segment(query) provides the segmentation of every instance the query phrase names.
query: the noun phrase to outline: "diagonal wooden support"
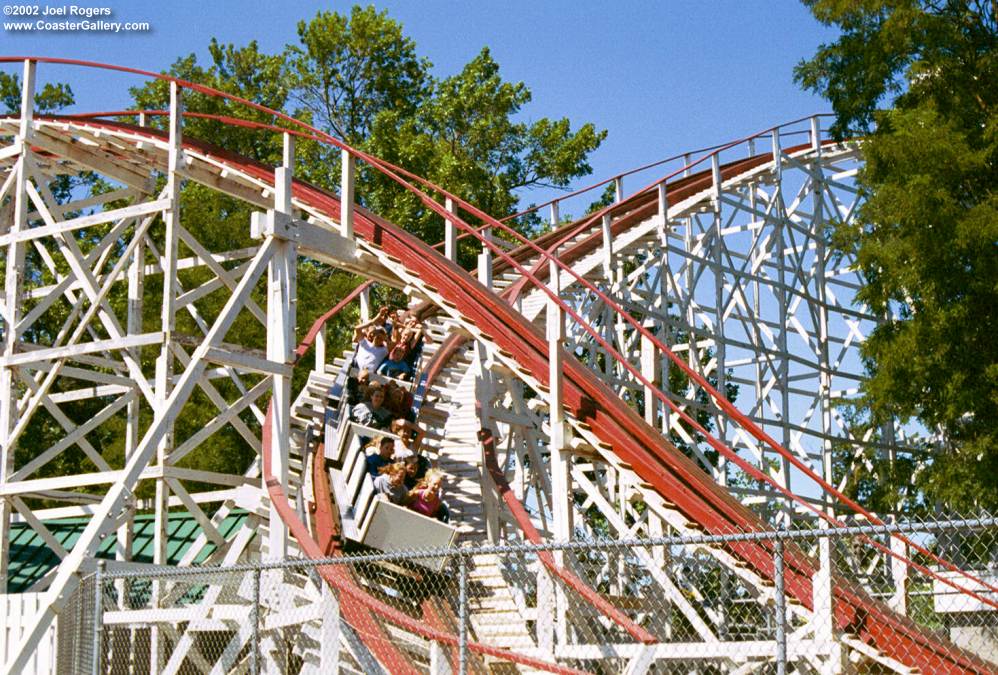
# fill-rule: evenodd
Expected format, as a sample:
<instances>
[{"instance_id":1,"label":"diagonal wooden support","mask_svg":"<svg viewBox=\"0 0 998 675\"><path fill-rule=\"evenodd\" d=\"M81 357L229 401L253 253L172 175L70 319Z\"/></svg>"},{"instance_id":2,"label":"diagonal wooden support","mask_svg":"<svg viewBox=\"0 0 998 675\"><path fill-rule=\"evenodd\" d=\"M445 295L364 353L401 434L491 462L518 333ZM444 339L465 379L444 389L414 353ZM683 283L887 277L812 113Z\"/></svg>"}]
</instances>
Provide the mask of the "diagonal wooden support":
<instances>
[{"instance_id":1,"label":"diagonal wooden support","mask_svg":"<svg viewBox=\"0 0 998 675\"><path fill-rule=\"evenodd\" d=\"M268 239L263 243L251 267L225 305L204 342L193 354L191 362L177 381L165 407L157 415L117 481L111 486L72 551L63 561L48 593L46 607L30 624L17 648L4 667L4 673L19 673L25 668L33 650L64 603L68 594L79 583L76 573L85 558L92 557L100 542L99 537L104 521L122 508L124 500L132 493L142 472L148 464L167 429L171 414L175 414L187 400L207 365L204 354L222 340L236 318L250 292L262 275L275 250L274 240Z\"/></svg>"}]
</instances>

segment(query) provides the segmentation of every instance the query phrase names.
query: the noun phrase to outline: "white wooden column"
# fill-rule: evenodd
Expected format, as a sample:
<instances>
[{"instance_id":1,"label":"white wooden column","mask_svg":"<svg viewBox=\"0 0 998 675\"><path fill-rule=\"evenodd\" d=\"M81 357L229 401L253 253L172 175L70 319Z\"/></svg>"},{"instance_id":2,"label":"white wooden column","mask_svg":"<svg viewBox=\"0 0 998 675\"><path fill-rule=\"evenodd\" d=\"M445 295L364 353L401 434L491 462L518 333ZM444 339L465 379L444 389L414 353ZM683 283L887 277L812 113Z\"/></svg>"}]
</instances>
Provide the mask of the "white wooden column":
<instances>
[{"instance_id":1,"label":"white wooden column","mask_svg":"<svg viewBox=\"0 0 998 675\"><path fill-rule=\"evenodd\" d=\"M31 159L31 144L36 66L34 61L25 61L23 71L20 127L14 142L20 145L21 152L15 168L13 221L10 225L10 232L15 233L27 228L29 199L26 189ZM16 352L19 335L17 327L20 317L25 247L23 243L12 242L7 247L4 296L4 328L3 357L10 357ZM15 366L0 366L0 481L7 482L14 468L15 445L12 434L17 418L17 391L15 385ZM0 593L6 593L9 564L9 535L13 503L4 498L0 503Z\"/></svg>"},{"instance_id":2,"label":"white wooden column","mask_svg":"<svg viewBox=\"0 0 998 675\"><path fill-rule=\"evenodd\" d=\"M656 347L648 337L640 335L640 365L642 377L651 382L653 386L644 385L644 419L650 426L655 427L656 425L659 402L656 396L656 388L660 385L659 368L660 362ZM650 331L654 329L654 325L646 326ZM668 415L668 410L664 410L664 414Z\"/></svg>"},{"instance_id":3,"label":"white wooden column","mask_svg":"<svg viewBox=\"0 0 998 675\"><path fill-rule=\"evenodd\" d=\"M572 501L570 477L571 456L566 437L566 428L563 407L563 385L564 351L562 344L565 334L565 317L563 309L550 297L546 307L546 327L549 355L549 418L550 430L549 447L551 460L554 533L556 538L563 541L572 539ZM560 294L560 271L554 261L549 261L549 287L556 296Z\"/></svg>"},{"instance_id":4,"label":"white wooden column","mask_svg":"<svg viewBox=\"0 0 998 675\"><path fill-rule=\"evenodd\" d=\"M657 187L657 215L659 219L658 234L660 249L659 292L656 307L661 317L667 317L669 313L669 299L671 291L669 284L672 274L669 256L668 205L667 184L663 181ZM670 366L670 359L663 354L656 354L655 358L659 375L658 385L667 396L671 393L669 378ZM661 421L660 428L663 434L668 437L671 429L672 419L672 412L668 406L661 404ZM659 333L659 338L663 340L667 339L667 324L664 318L656 320L657 325L662 329ZM654 416L649 423L654 425Z\"/></svg>"},{"instance_id":5,"label":"white wooden column","mask_svg":"<svg viewBox=\"0 0 998 675\"><path fill-rule=\"evenodd\" d=\"M782 184L782 152L779 130L774 130L772 134L772 152L774 188L774 198L777 202L776 206L775 231L773 239L774 253L774 261L777 268L777 287L776 291L779 307L779 327L777 335L777 346L779 353L779 366L780 382L789 382L790 366L790 356L788 347L789 317L789 308L790 300L787 283L786 244L786 230L785 203ZM781 386L780 391L780 422L782 433L781 441L783 447L789 449L792 441L790 422L791 416L790 393L788 386ZM791 528L793 508L789 498L781 498L782 505L781 522L786 528ZM791 482L790 461L785 457L780 457L781 477L784 485L788 490L792 489Z\"/></svg>"},{"instance_id":6,"label":"white wooden column","mask_svg":"<svg viewBox=\"0 0 998 675\"><path fill-rule=\"evenodd\" d=\"M180 216L180 192L183 180L179 172L183 161L182 138L182 114L183 108L182 91L176 82L170 82L169 143L166 194L170 206L163 212L164 238L160 263L163 281L161 315L162 345L155 367L155 397L158 416L166 416L165 430L157 445L157 463L162 469L162 474L155 482L155 491L153 559L156 565L166 565L168 546L169 487L165 471L174 445L174 420L167 415L168 401L172 392L175 355L172 350L175 326L177 289L176 285ZM159 628L154 625L151 629L150 673L159 673L164 661L162 638ZM151 606L158 607L161 600L162 582L153 581Z\"/></svg>"},{"instance_id":7,"label":"white wooden column","mask_svg":"<svg viewBox=\"0 0 998 675\"><path fill-rule=\"evenodd\" d=\"M909 565L903 560L908 558L909 553L907 544L900 537L892 536L890 540L890 551L899 557L890 557L891 576L894 587L894 591L888 603L893 610L903 615L907 615L907 590L909 579ZM896 523L896 517L892 517L890 521Z\"/></svg>"},{"instance_id":8,"label":"white wooden column","mask_svg":"<svg viewBox=\"0 0 998 675\"><path fill-rule=\"evenodd\" d=\"M563 377L565 353L562 345L565 338L565 313L554 299L549 298L546 307L546 328L549 357L549 424L550 428L549 445L551 477L551 496L554 539L567 542L573 538L573 501L571 470L572 458L567 436L568 431L564 416L563 401ZM552 578L551 582L555 590L555 633L558 644L565 644L567 640L567 616L568 603L563 586L554 584ZM548 286L556 297L560 297L560 270L554 261L550 259ZM564 567L565 552L557 551L554 555L556 563ZM545 570L543 574L551 574Z\"/></svg>"},{"instance_id":9,"label":"white wooden column","mask_svg":"<svg viewBox=\"0 0 998 675\"><path fill-rule=\"evenodd\" d=\"M492 242L492 227L487 227L482 230L483 239L482 250L478 257L478 264L477 268L479 281L491 291L493 288L493 255L491 249L487 246L485 242Z\"/></svg>"},{"instance_id":10,"label":"white wooden column","mask_svg":"<svg viewBox=\"0 0 998 675\"><path fill-rule=\"evenodd\" d=\"M722 180L718 153L711 155L711 167L713 190L713 238L713 269L715 285L715 306L716 314L714 330L715 339L716 387L722 396L726 396L726 346L724 324L725 303L724 272L725 268L723 256L724 245L722 209L721 204ZM727 424L726 415L716 415L717 437L723 442L727 442ZM716 479L722 485L727 485L727 460L722 456L718 456L718 463Z\"/></svg>"},{"instance_id":11,"label":"white wooden column","mask_svg":"<svg viewBox=\"0 0 998 675\"><path fill-rule=\"evenodd\" d=\"M450 218L445 218L445 237L444 256L453 261L457 261L457 228L454 220ZM454 201L448 196L445 201L445 207L446 211L452 214L455 212Z\"/></svg>"},{"instance_id":12,"label":"white wooden column","mask_svg":"<svg viewBox=\"0 0 998 675\"><path fill-rule=\"evenodd\" d=\"M360 314L361 322L365 323L369 321L371 317L370 292L370 287L366 287L360 294Z\"/></svg>"},{"instance_id":13,"label":"white wooden column","mask_svg":"<svg viewBox=\"0 0 998 675\"><path fill-rule=\"evenodd\" d=\"M613 249L611 225L611 214L605 213L602 218L601 227L603 255L602 265L604 274L606 278L608 286L612 287L616 281L614 273L613 260Z\"/></svg>"},{"instance_id":14,"label":"white wooden column","mask_svg":"<svg viewBox=\"0 0 998 675\"><path fill-rule=\"evenodd\" d=\"M135 247L127 272L128 284L128 298L127 333L132 336L143 333L143 308L146 249L144 239L137 230L135 235L140 237ZM128 461L140 441L142 433L140 412L142 397L137 385L133 385L135 396L128 404L125 434L125 460ZM118 529L116 558L120 560L131 560L134 518L134 502L129 507L129 515Z\"/></svg>"},{"instance_id":15,"label":"white wooden column","mask_svg":"<svg viewBox=\"0 0 998 675\"><path fill-rule=\"evenodd\" d=\"M355 189L355 158L344 148L341 152L341 189L340 193L341 207L340 227L342 236L352 240L354 236L354 211Z\"/></svg>"},{"instance_id":16,"label":"white wooden column","mask_svg":"<svg viewBox=\"0 0 998 675\"><path fill-rule=\"evenodd\" d=\"M294 158L293 137L285 133L283 165L275 169L275 198L273 219L267 235L275 239L275 252L269 263L267 293L267 357L270 362L291 364L295 327L295 271L297 256L297 247L292 233L280 227L277 222L292 223L292 178ZM291 375L275 373L273 377L272 411L270 448L264 450L271 452L271 474L278 480L286 495L288 491L288 467L290 448ZM270 504L268 558L281 559L287 555L287 529L274 504Z\"/></svg>"}]
</instances>

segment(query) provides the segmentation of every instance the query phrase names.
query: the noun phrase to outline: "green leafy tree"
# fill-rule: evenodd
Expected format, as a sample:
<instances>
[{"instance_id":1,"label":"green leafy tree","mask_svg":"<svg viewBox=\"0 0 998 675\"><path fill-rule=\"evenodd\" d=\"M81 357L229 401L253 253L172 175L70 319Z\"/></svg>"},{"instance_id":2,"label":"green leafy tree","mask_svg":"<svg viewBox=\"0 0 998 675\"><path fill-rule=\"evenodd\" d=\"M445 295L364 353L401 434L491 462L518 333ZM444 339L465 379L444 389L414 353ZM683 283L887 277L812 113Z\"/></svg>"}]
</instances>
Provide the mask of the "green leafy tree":
<instances>
[{"instance_id":1,"label":"green leafy tree","mask_svg":"<svg viewBox=\"0 0 998 675\"><path fill-rule=\"evenodd\" d=\"M866 164L859 179L866 201L856 224L837 224L833 233L836 247L855 256L867 282L858 297L879 314L892 317L877 327L863 348L869 372L864 402L875 425L895 416L905 420L916 416L929 429L941 431L945 442L918 480L929 497L960 509L998 506L998 270L998 68L998 4L993 0L866 0L804 0L820 22L841 29L840 37L796 68L798 82L830 99L837 116L835 129L840 135L863 134Z\"/></svg>"},{"instance_id":2,"label":"green leafy tree","mask_svg":"<svg viewBox=\"0 0 998 675\"><path fill-rule=\"evenodd\" d=\"M541 184L564 185L574 176L591 170L584 159L606 135L587 124L573 133L567 120L526 122L515 120L531 97L526 85L505 83L486 49L456 76L437 80L399 24L373 8L354 7L348 16L326 11L298 25L298 42L273 55L262 53L254 41L242 47L210 42L208 60L201 64L193 54L177 60L169 70L171 75L219 89L276 110L282 110L344 141L404 166L456 192L500 216L514 210L520 190ZM251 206L189 181L182 190L181 222L211 251L252 246L247 233ZM421 204L416 196L360 164L357 192L358 201L431 242L442 238L442 221ZM269 165L280 162L281 140L277 134L230 125L190 115L184 121L184 137L209 141ZM314 319L360 282L354 276L302 261L298 271L298 328L301 336ZM183 459L187 466L217 471L240 471L253 453L236 433L226 430ZM339 184L339 151L325 144L297 140L295 176L334 191ZM219 98L186 91L185 110L273 123L273 116ZM214 415L214 407L198 392L190 411L178 420L177 438L181 440L200 428ZM131 92L138 108L163 109L169 105L169 85L154 81ZM261 325L249 319L237 322L226 339L243 345L263 347L265 337ZM155 323L161 288L154 277L147 280L149 323ZM199 300L198 309L209 319L219 311L226 294L221 292ZM193 288L208 281L205 269L183 270L182 287ZM198 328L189 316L177 318L178 333L198 336ZM329 333L347 338L346 324L355 317L347 313ZM227 382L216 383L226 395L235 395ZM163 128L165 118L152 118L150 123ZM252 426L257 423L247 413L243 420ZM334 352L346 344L329 344Z\"/></svg>"}]
</instances>

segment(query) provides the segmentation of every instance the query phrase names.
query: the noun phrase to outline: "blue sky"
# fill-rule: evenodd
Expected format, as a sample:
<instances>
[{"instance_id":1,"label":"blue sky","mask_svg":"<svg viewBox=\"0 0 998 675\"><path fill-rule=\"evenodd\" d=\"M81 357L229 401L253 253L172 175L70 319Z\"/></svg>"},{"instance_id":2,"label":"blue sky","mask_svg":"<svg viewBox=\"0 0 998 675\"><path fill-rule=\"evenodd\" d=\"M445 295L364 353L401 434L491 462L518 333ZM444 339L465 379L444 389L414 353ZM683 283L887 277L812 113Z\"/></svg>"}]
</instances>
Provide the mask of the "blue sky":
<instances>
[{"instance_id":1,"label":"blue sky","mask_svg":"<svg viewBox=\"0 0 998 675\"><path fill-rule=\"evenodd\" d=\"M668 155L730 140L784 121L830 109L823 100L799 90L792 80L793 66L835 35L817 23L797 0L637 1L612 2L411 0L373 3L399 21L440 77L454 73L484 46L490 47L507 80L524 81L533 91L533 102L523 111L526 119L567 116L576 124L590 120L610 134L592 160L594 176L601 178ZM275 52L296 39L296 24L321 10L350 11L345 2L174 0L154 3L131 0L99 0L87 6L110 6L115 21L147 21L153 25L150 33L87 35L72 33L0 33L3 54L59 56L95 60L159 71L179 57L193 52L205 61L210 38L241 45L255 38L266 52ZM128 104L127 87L138 83L136 78L99 75L76 69L59 72L49 66L40 76L70 81L82 109L114 109ZM540 201L542 194L530 194L524 201Z\"/></svg>"}]
</instances>

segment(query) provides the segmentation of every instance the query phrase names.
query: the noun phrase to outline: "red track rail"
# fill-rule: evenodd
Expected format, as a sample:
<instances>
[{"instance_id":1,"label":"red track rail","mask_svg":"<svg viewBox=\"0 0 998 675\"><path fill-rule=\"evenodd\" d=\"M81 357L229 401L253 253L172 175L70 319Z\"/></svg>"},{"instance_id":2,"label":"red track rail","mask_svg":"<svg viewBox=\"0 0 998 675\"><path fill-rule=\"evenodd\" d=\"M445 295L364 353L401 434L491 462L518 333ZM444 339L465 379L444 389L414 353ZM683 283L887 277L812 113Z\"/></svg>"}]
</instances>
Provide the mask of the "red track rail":
<instances>
[{"instance_id":1,"label":"red track rail","mask_svg":"<svg viewBox=\"0 0 998 675\"><path fill-rule=\"evenodd\" d=\"M712 532L753 531L762 527L757 518L718 486L638 416L581 364L566 360L564 403L578 420L589 423L595 434L646 480L690 518ZM355 230L358 237L382 249L434 288L467 319L495 338L495 343L525 370L546 378L546 340L504 303L451 262L434 255L431 247L374 215L358 209ZM861 592L837 584L835 591L835 626L857 634L891 657L933 672L992 672L991 666L893 613ZM94 66L177 82L182 86L214 96L223 96L301 127L299 121L256 104L190 82L135 69L61 59L29 58L36 61ZM791 554L787 561L787 591L804 604L810 606L810 575L815 571L810 561ZM765 576L772 575L771 549L753 542L730 543L729 550ZM293 532L305 536L315 553L319 552L269 473L269 455L264 453L265 476L275 504ZM338 199L299 182L293 189L297 198L332 215L339 212ZM310 129L329 143L348 150L405 187L417 191L390 166L314 129ZM408 626L412 619L362 594L356 600L399 625ZM266 180L271 178L269 169L221 150L210 153ZM356 589L331 575L326 578L348 596L356 595ZM426 205L447 218L441 206L423 195ZM478 210L462 202L460 207L474 215ZM446 642L454 636L442 635L429 638ZM1 61L27 60L23 57L5 57ZM424 635L425 627L416 625L413 631ZM741 422L742 416L736 411L728 413ZM467 225L455 217L460 227Z\"/></svg>"},{"instance_id":2,"label":"red track rail","mask_svg":"<svg viewBox=\"0 0 998 675\"><path fill-rule=\"evenodd\" d=\"M340 604L345 618L357 631L360 638L382 664L395 673L420 673L412 666L410 658L396 648L393 640L384 630L381 621L387 621L418 636L453 647L459 644L458 636L426 624L371 596L356 583L343 565L332 564L318 567L318 572L330 586L351 601ZM333 545L335 522L331 509L326 509L326 504L332 505L331 492L322 471L323 478L314 486L318 491L325 487L325 499L317 500L316 522L318 538L324 542L324 547L318 544L292 507L280 483L272 474L271 466L272 402L268 409L262 433L263 461L262 474L270 499L307 558L314 560L322 560L335 551ZM585 672L476 642L470 642L466 645L470 651L543 671L567 675L579 675ZM315 322L295 352L296 363L311 348L323 323L347 306L364 289L363 284Z\"/></svg>"},{"instance_id":3,"label":"red track rail","mask_svg":"<svg viewBox=\"0 0 998 675\"><path fill-rule=\"evenodd\" d=\"M652 644L658 641L656 637L632 620L618 608L601 596L574 573L558 565L551 551L537 551L537 556L549 571L559 579L570 589L629 633L635 640L648 644ZM493 481L496 491L505 504L528 542L534 544L542 544L543 540L520 501L515 496L498 464L494 444L494 438L489 430L481 429L478 436L483 448L486 467Z\"/></svg>"},{"instance_id":4,"label":"red track rail","mask_svg":"<svg viewBox=\"0 0 998 675\"><path fill-rule=\"evenodd\" d=\"M689 518L714 534L763 530L764 524L654 430L581 363L565 361L564 403L576 418L585 423L645 480ZM357 236L403 262L409 270L433 287L465 317L487 333L525 370L547 378L547 340L514 310L452 262L437 255L429 245L363 209L357 209L355 227ZM979 659L896 614L858 590L849 589L840 583L835 588L835 622L838 629L851 632L899 662L916 665L928 672L953 673L990 673L994 670ZM455 636L438 633L368 596L348 580L323 574L333 586L393 623L431 639L452 645ZM785 575L787 592L807 607L811 607L811 578L817 569L804 557L788 556ZM765 577L773 576L772 548L754 541L729 544L729 551ZM306 555L319 559L321 552L293 510L278 498L282 493L276 484L267 488ZM271 169L236 155L188 140L184 142L263 180L271 180ZM294 197L333 216L339 212L339 199L303 183L294 183ZM92 121L94 125L160 136L146 128ZM494 650L496 656L512 660L507 652L476 644L475 649ZM265 454L265 468L269 472L269 458Z\"/></svg>"}]
</instances>

